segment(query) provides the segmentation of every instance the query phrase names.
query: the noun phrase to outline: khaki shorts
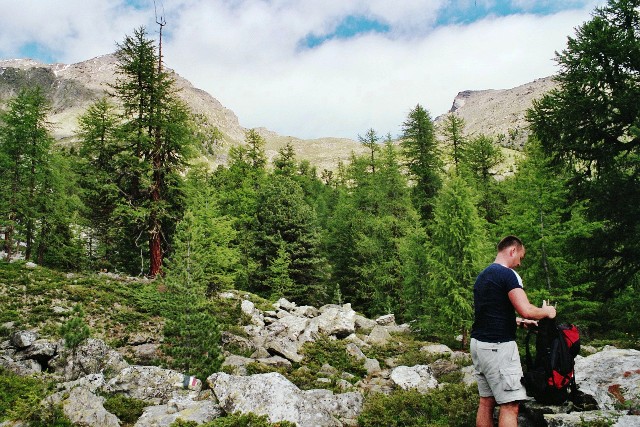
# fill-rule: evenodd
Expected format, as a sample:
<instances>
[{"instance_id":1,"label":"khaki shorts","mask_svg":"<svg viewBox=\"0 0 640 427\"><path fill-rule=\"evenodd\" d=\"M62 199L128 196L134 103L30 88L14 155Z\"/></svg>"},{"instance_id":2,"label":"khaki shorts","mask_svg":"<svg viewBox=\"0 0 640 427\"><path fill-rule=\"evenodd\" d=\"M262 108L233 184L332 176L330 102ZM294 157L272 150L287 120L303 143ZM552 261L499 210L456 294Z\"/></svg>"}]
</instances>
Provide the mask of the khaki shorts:
<instances>
[{"instance_id":1,"label":"khaki shorts","mask_svg":"<svg viewBox=\"0 0 640 427\"><path fill-rule=\"evenodd\" d=\"M523 375L517 345L514 341L499 343L485 343L472 338L471 343L471 354L477 380L480 397L494 397L498 405L527 399L526 391L520 380Z\"/></svg>"}]
</instances>

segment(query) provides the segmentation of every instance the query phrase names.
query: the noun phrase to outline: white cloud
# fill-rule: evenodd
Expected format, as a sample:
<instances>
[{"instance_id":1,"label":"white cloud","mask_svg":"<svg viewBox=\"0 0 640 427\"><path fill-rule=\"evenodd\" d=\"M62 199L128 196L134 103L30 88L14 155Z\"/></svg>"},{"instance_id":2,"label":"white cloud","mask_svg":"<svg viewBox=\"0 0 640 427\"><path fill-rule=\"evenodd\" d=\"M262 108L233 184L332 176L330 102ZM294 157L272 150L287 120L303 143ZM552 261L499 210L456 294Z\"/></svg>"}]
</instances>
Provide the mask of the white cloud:
<instances>
[{"instance_id":1,"label":"white cloud","mask_svg":"<svg viewBox=\"0 0 640 427\"><path fill-rule=\"evenodd\" d=\"M456 94L462 90L512 87L555 72L554 51L563 49L574 28L590 17L593 6L547 16L517 15L501 18L487 18L469 25L433 28L438 8L450 6L450 0L408 0L401 2L382 0L231 0L223 1L195 0L165 0L164 7L166 21L164 53L166 63L197 86L208 91L237 114L242 125L248 127L264 126L282 134L303 137L340 136L354 138L372 127L382 134L398 134L408 111L419 102L435 116L448 111ZM113 51L116 44L135 28L145 25L153 36L157 31L152 0L146 9L129 8L124 1L94 0L24 1L0 0L0 56L7 57L18 52L18 46L33 40L59 52L60 62L75 62ZM299 41L309 34L330 34L348 14L380 20L392 27L387 35L371 33L347 40L333 39L314 49L299 49Z\"/></svg>"}]
</instances>

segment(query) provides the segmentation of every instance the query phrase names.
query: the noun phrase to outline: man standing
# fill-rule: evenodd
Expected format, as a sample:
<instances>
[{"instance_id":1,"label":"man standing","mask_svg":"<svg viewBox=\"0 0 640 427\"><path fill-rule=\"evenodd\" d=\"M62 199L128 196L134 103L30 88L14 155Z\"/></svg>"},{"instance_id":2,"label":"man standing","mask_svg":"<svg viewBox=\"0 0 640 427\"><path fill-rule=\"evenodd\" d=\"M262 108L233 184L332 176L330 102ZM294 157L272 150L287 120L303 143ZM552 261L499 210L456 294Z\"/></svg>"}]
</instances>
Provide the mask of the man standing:
<instances>
[{"instance_id":1,"label":"man standing","mask_svg":"<svg viewBox=\"0 0 640 427\"><path fill-rule=\"evenodd\" d=\"M496 260L478 275L474 287L474 321L471 334L471 354L476 374L480 399L476 422L477 427L493 427L493 413L496 405L500 406L499 427L516 427L519 407L519 402L527 397L525 389L520 380L523 375L517 346L515 341L517 325L525 327L545 317L553 318L557 315L554 307L543 303L542 309L530 304L524 291L521 277L514 270L525 256L525 249L521 240L514 236L507 236L498 243ZM522 318L516 318L514 309Z\"/></svg>"}]
</instances>

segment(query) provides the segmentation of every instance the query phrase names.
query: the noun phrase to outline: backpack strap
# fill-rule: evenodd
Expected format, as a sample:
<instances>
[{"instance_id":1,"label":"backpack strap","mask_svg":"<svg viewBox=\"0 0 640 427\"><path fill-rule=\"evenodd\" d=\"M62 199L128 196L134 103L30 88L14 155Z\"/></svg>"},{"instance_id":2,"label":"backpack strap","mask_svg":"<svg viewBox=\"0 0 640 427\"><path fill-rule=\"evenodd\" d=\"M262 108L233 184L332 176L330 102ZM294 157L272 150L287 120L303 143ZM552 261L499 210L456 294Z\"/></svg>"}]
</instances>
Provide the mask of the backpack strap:
<instances>
[{"instance_id":1,"label":"backpack strap","mask_svg":"<svg viewBox=\"0 0 640 427\"><path fill-rule=\"evenodd\" d=\"M534 332L530 329L529 329L526 335L525 339L526 357L526 361L527 371L531 371L533 368L533 362L530 349L530 338L533 333Z\"/></svg>"}]
</instances>

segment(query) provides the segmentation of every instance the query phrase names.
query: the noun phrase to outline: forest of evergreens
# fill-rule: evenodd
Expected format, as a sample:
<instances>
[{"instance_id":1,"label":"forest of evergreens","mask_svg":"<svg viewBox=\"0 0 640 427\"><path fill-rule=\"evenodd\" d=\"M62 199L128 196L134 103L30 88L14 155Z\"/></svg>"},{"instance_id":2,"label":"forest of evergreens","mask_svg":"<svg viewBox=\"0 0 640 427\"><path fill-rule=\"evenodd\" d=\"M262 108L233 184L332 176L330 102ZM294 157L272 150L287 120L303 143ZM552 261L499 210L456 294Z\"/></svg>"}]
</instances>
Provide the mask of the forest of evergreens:
<instances>
[{"instance_id":1,"label":"forest of evergreens","mask_svg":"<svg viewBox=\"0 0 640 427\"><path fill-rule=\"evenodd\" d=\"M191 323L215 324L215 313L203 313L196 303L223 289L242 289L273 300L283 296L300 304L351 303L355 309L371 317L392 312L423 336L450 344L458 334L465 337L472 321L472 288L475 276L495 256L495 242L509 233L522 238L528 251L520 271L532 304L547 299L557 302L561 320L579 324L586 337L604 334L637 347L639 322L640 207L640 1L611 0L569 38L566 49L556 54L559 87L535 102L527 114L532 133L511 175L497 177L496 168L505 161L501 149L489 135L465 135L463 120L450 114L438 129L424 105L410 106L399 137L379 136L374 129L364 130L360 140L368 152L330 170L318 171L286 145L271 164L266 160L264 139L254 129L246 132L245 144L229 148L227 164L212 170L202 157L211 147L211 135L176 96L176 85L160 64L156 43L140 28L117 45L118 78L106 97L95 102L79 119L75 144L63 148L54 142L47 119L51 106L41 87L25 87L0 110L0 227L6 259L20 255L39 264L65 271L111 271L156 277L172 289L184 310L167 329Z\"/></svg>"}]
</instances>

